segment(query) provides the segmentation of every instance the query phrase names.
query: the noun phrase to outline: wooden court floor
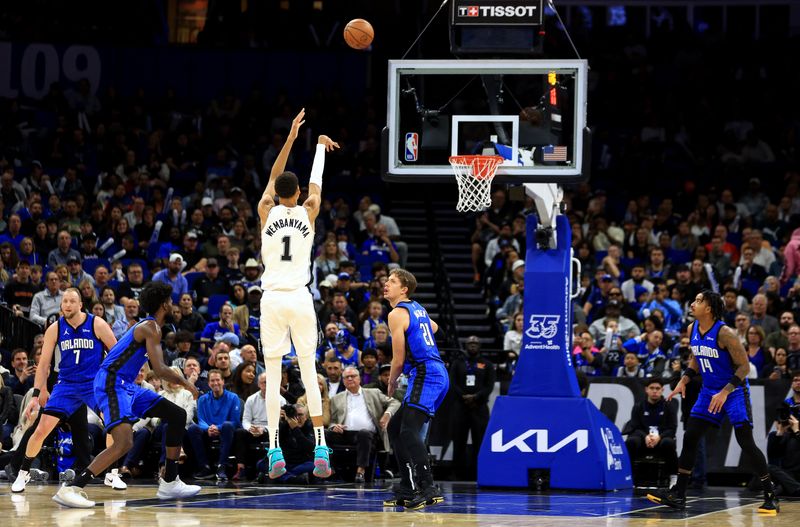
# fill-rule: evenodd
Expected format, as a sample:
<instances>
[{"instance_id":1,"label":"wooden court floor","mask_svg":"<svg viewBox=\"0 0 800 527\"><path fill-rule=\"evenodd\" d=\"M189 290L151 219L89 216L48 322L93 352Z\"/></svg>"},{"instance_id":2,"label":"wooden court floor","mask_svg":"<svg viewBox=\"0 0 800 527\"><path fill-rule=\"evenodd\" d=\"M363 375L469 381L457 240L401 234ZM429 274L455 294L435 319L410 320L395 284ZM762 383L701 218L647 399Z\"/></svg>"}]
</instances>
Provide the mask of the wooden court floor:
<instances>
[{"instance_id":1,"label":"wooden court floor","mask_svg":"<svg viewBox=\"0 0 800 527\"><path fill-rule=\"evenodd\" d=\"M366 488L347 485L320 487L299 487L242 485L208 486L197 497L179 502L163 502L155 499L155 485L131 485L127 491L114 491L99 484L87 487L89 498L97 502L96 508L87 510L62 508L51 500L58 486L30 484L23 494L12 494L7 483L2 481L0 489L0 525L19 527L50 526L69 527L109 525L124 527L185 527L211 525L224 526L356 526L383 527L406 526L568 526L588 527L614 525L626 526L689 525L694 527L800 526L800 500L781 502L782 514L772 517L758 515L754 510L760 502L756 495L735 489L713 489L692 497L687 511L675 511L653 504L631 492L599 493L567 493L552 491L548 493L476 489L474 484L444 484L446 502L416 513L383 508L381 503L388 493L384 488Z\"/></svg>"}]
</instances>

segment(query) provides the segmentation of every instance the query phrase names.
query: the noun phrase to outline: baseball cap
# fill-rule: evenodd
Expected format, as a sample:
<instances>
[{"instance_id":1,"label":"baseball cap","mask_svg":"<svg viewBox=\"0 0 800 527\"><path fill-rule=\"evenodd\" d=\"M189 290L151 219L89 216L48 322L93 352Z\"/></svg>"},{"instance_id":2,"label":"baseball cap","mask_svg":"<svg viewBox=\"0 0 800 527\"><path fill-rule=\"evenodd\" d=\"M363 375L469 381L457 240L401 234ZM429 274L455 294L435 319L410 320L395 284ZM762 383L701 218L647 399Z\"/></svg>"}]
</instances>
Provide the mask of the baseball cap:
<instances>
[{"instance_id":1,"label":"baseball cap","mask_svg":"<svg viewBox=\"0 0 800 527\"><path fill-rule=\"evenodd\" d=\"M498 242L498 247L501 248L507 247L511 244L510 243L508 240L504 239L499 239Z\"/></svg>"},{"instance_id":2,"label":"baseball cap","mask_svg":"<svg viewBox=\"0 0 800 527\"><path fill-rule=\"evenodd\" d=\"M338 280L350 280L351 278L350 274L346 272L339 273Z\"/></svg>"},{"instance_id":3,"label":"baseball cap","mask_svg":"<svg viewBox=\"0 0 800 527\"><path fill-rule=\"evenodd\" d=\"M676 267L676 272L687 271L687 272L690 271L690 267L686 264L681 264Z\"/></svg>"},{"instance_id":4,"label":"baseball cap","mask_svg":"<svg viewBox=\"0 0 800 527\"><path fill-rule=\"evenodd\" d=\"M198 239L198 235L197 234L194 230L191 230L187 232L185 236L190 239Z\"/></svg>"},{"instance_id":5,"label":"baseball cap","mask_svg":"<svg viewBox=\"0 0 800 527\"><path fill-rule=\"evenodd\" d=\"M620 302L618 300L614 299L610 300L609 300L607 304L607 307L611 307L611 306L615 307L619 307L620 306Z\"/></svg>"},{"instance_id":6,"label":"baseball cap","mask_svg":"<svg viewBox=\"0 0 800 527\"><path fill-rule=\"evenodd\" d=\"M390 371L391 369L391 364L382 364L379 369L379 373L382 373L386 371Z\"/></svg>"},{"instance_id":7,"label":"baseball cap","mask_svg":"<svg viewBox=\"0 0 800 527\"><path fill-rule=\"evenodd\" d=\"M323 280L319 283L319 287L321 288L325 287L330 288L334 287L333 286L331 282L327 280Z\"/></svg>"},{"instance_id":8,"label":"baseball cap","mask_svg":"<svg viewBox=\"0 0 800 527\"><path fill-rule=\"evenodd\" d=\"M480 343L480 339L477 336L473 335L471 336L469 336L466 341L467 344L474 343Z\"/></svg>"},{"instance_id":9,"label":"baseball cap","mask_svg":"<svg viewBox=\"0 0 800 527\"><path fill-rule=\"evenodd\" d=\"M97 235L93 232L91 232L82 236L81 241L92 240L96 241L97 239Z\"/></svg>"},{"instance_id":10,"label":"baseball cap","mask_svg":"<svg viewBox=\"0 0 800 527\"><path fill-rule=\"evenodd\" d=\"M521 267L525 267L525 261L521 259L517 260L513 263L511 268L512 272L516 270Z\"/></svg>"},{"instance_id":11,"label":"baseball cap","mask_svg":"<svg viewBox=\"0 0 800 527\"><path fill-rule=\"evenodd\" d=\"M601 281L603 281L609 282L613 281L613 277L609 274L604 274L603 276L602 274Z\"/></svg>"},{"instance_id":12,"label":"baseball cap","mask_svg":"<svg viewBox=\"0 0 800 527\"><path fill-rule=\"evenodd\" d=\"M230 191L231 195L232 194L236 192L243 194L243 190L240 187L236 186L238 187L233 187Z\"/></svg>"},{"instance_id":13,"label":"baseball cap","mask_svg":"<svg viewBox=\"0 0 800 527\"><path fill-rule=\"evenodd\" d=\"M381 213L381 209L379 205L377 204L372 204L368 207L368 211L372 212L374 214L378 215Z\"/></svg>"},{"instance_id":14,"label":"baseball cap","mask_svg":"<svg viewBox=\"0 0 800 527\"><path fill-rule=\"evenodd\" d=\"M67 259L67 263L73 263L75 262L80 263L80 258L74 255L70 255Z\"/></svg>"},{"instance_id":15,"label":"baseball cap","mask_svg":"<svg viewBox=\"0 0 800 527\"><path fill-rule=\"evenodd\" d=\"M216 258L210 257L212 258L208 258L207 263L207 267L216 267L218 266L218 262Z\"/></svg>"},{"instance_id":16,"label":"baseball cap","mask_svg":"<svg viewBox=\"0 0 800 527\"><path fill-rule=\"evenodd\" d=\"M245 264L245 268L258 268L259 266L258 261L253 258L249 258L246 262Z\"/></svg>"},{"instance_id":17,"label":"baseball cap","mask_svg":"<svg viewBox=\"0 0 800 527\"><path fill-rule=\"evenodd\" d=\"M37 160L33 160L31 164L38 167L39 168L43 168L41 161Z\"/></svg>"},{"instance_id":18,"label":"baseball cap","mask_svg":"<svg viewBox=\"0 0 800 527\"><path fill-rule=\"evenodd\" d=\"M634 294L635 298L637 298L643 294L649 293L646 287L639 285L635 285L634 288Z\"/></svg>"},{"instance_id":19,"label":"baseball cap","mask_svg":"<svg viewBox=\"0 0 800 527\"><path fill-rule=\"evenodd\" d=\"M760 185L761 183L760 179L757 177L753 177L749 179L749 184L753 184Z\"/></svg>"},{"instance_id":20,"label":"baseball cap","mask_svg":"<svg viewBox=\"0 0 800 527\"><path fill-rule=\"evenodd\" d=\"M257 285L251 285L247 290L248 293L255 293L255 292L259 293L263 293L263 290Z\"/></svg>"},{"instance_id":21,"label":"baseball cap","mask_svg":"<svg viewBox=\"0 0 800 527\"><path fill-rule=\"evenodd\" d=\"M170 263L178 261L179 262L183 262L183 258L181 254L177 253L172 253L169 258Z\"/></svg>"},{"instance_id":22,"label":"baseball cap","mask_svg":"<svg viewBox=\"0 0 800 527\"><path fill-rule=\"evenodd\" d=\"M204 197L201 201L201 206L209 206L213 205L213 201L212 199L208 197Z\"/></svg>"}]
</instances>

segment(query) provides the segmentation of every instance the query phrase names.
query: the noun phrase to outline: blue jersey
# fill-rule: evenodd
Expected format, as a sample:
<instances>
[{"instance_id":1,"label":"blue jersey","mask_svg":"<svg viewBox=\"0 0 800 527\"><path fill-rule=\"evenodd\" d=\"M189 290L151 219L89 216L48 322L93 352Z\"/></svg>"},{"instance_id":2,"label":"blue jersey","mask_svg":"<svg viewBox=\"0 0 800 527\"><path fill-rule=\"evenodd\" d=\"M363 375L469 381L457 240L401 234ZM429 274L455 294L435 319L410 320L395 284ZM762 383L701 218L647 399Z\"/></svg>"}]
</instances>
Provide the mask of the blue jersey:
<instances>
[{"instance_id":1,"label":"blue jersey","mask_svg":"<svg viewBox=\"0 0 800 527\"><path fill-rule=\"evenodd\" d=\"M58 337L54 353L54 363L59 375L59 382L79 383L93 381L103 359L104 345L94 332L94 315L88 313L85 321L76 328L71 326L63 316L58 319Z\"/></svg>"},{"instance_id":2,"label":"blue jersey","mask_svg":"<svg viewBox=\"0 0 800 527\"><path fill-rule=\"evenodd\" d=\"M691 333L691 349L700 367L704 388L718 391L725 387L729 382L736 369L729 352L719 347L718 340L719 331L726 325L723 321L719 320L704 334L700 333L698 321L694 323Z\"/></svg>"},{"instance_id":3,"label":"blue jersey","mask_svg":"<svg viewBox=\"0 0 800 527\"><path fill-rule=\"evenodd\" d=\"M403 373L407 373L422 363L430 361L443 362L434 338L434 334L428 313L420 304L414 301L398 302L396 307L406 309L409 314L409 325L405 332L406 346L406 361Z\"/></svg>"},{"instance_id":4,"label":"blue jersey","mask_svg":"<svg viewBox=\"0 0 800 527\"><path fill-rule=\"evenodd\" d=\"M146 346L146 342L137 342L134 337L134 333L136 328L143 323L150 320L155 320L151 317L147 317L142 320L127 330L114 347L109 352L106 358L102 363L101 368L113 374L118 378L133 383L141 368L148 360Z\"/></svg>"}]
</instances>

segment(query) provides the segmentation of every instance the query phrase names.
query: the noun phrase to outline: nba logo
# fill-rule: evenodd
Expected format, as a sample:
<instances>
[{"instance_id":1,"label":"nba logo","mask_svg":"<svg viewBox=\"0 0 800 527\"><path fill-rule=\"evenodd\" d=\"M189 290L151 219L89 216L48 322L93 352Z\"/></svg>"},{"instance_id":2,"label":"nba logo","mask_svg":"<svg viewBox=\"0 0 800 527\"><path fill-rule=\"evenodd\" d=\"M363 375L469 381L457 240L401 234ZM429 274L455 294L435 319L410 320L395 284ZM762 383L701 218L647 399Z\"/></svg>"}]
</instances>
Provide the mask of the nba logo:
<instances>
[{"instance_id":1,"label":"nba logo","mask_svg":"<svg viewBox=\"0 0 800 527\"><path fill-rule=\"evenodd\" d=\"M405 161L412 162L417 161L418 157L418 133L406 133L405 138Z\"/></svg>"}]
</instances>

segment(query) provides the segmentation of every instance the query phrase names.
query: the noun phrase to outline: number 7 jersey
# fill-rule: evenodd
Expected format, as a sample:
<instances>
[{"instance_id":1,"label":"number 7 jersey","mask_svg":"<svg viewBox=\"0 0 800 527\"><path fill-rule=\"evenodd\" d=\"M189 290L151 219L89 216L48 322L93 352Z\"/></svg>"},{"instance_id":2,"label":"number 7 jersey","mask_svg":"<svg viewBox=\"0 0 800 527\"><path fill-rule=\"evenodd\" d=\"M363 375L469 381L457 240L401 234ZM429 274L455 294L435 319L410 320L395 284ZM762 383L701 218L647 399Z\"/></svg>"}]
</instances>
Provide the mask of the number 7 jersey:
<instances>
[{"instance_id":1,"label":"number 7 jersey","mask_svg":"<svg viewBox=\"0 0 800 527\"><path fill-rule=\"evenodd\" d=\"M718 391L727 385L736 368L728 351L721 348L718 343L718 334L725 325L724 321L716 321L708 331L704 334L700 332L699 324L696 320L692 326L690 346L700 368L704 388Z\"/></svg>"},{"instance_id":2,"label":"number 7 jersey","mask_svg":"<svg viewBox=\"0 0 800 527\"><path fill-rule=\"evenodd\" d=\"M311 281L311 260L314 238L314 228L310 221L307 211L303 206L287 207L283 205L276 205L269 212L266 223L262 228L262 261L265 269L261 279L261 286L264 291L288 291L308 287Z\"/></svg>"}]
</instances>

